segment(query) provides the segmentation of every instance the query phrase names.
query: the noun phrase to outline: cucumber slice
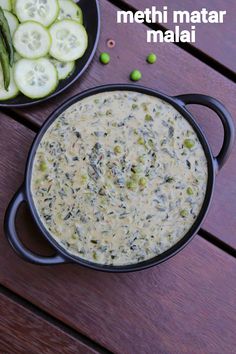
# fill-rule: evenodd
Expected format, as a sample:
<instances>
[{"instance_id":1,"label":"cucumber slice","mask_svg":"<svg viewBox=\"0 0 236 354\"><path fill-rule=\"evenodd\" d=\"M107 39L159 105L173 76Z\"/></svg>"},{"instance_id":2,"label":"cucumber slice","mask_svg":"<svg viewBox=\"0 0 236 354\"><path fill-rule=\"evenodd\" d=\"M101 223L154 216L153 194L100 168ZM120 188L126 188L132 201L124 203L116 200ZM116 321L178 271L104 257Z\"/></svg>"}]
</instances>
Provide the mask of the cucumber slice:
<instances>
[{"instance_id":1,"label":"cucumber slice","mask_svg":"<svg viewBox=\"0 0 236 354\"><path fill-rule=\"evenodd\" d=\"M10 84L8 90L8 91L4 89L4 79L2 69L0 65L0 101L7 100L15 97L18 95L19 91L15 83L13 75L13 71L14 70L10 69L10 75L11 79L10 80Z\"/></svg>"},{"instance_id":2,"label":"cucumber slice","mask_svg":"<svg viewBox=\"0 0 236 354\"><path fill-rule=\"evenodd\" d=\"M13 41L14 46L17 51L22 57L30 59L36 59L45 56L49 51L51 43L50 33L40 24L36 22L32 21L27 21L27 22L20 24L14 34Z\"/></svg>"},{"instance_id":3,"label":"cucumber slice","mask_svg":"<svg viewBox=\"0 0 236 354\"><path fill-rule=\"evenodd\" d=\"M74 69L75 65L75 61L65 62L61 62L55 59L51 58L50 57L50 61L53 63L57 70L58 75L58 79L61 80L65 79L71 74Z\"/></svg>"},{"instance_id":4,"label":"cucumber slice","mask_svg":"<svg viewBox=\"0 0 236 354\"><path fill-rule=\"evenodd\" d=\"M76 21L81 24L83 24L83 16L81 8L71 0L59 0L59 4L60 10L58 18L58 20L69 19L75 20Z\"/></svg>"},{"instance_id":5,"label":"cucumber slice","mask_svg":"<svg viewBox=\"0 0 236 354\"><path fill-rule=\"evenodd\" d=\"M34 60L24 59L19 60L15 65L14 72L14 76L16 84L20 91L26 96L30 98L40 98L44 97L48 95L55 90L58 84L58 80L57 73L55 66L51 63L49 59L43 58Z\"/></svg>"},{"instance_id":6,"label":"cucumber slice","mask_svg":"<svg viewBox=\"0 0 236 354\"><path fill-rule=\"evenodd\" d=\"M6 10L4 10L4 16L6 17L10 30L11 35L13 38L14 33L16 30L19 24L18 20L17 20L16 16L15 16L10 12Z\"/></svg>"},{"instance_id":7,"label":"cucumber slice","mask_svg":"<svg viewBox=\"0 0 236 354\"><path fill-rule=\"evenodd\" d=\"M11 4L11 0L0 0L0 7L4 10L12 11L11 10L12 6Z\"/></svg>"},{"instance_id":8,"label":"cucumber slice","mask_svg":"<svg viewBox=\"0 0 236 354\"><path fill-rule=\"evenodd\" d=\"M44 26L48 26L54 22L57 18L59 11L59 5L57 0L16 0L15 4L15 8L16 14L21 23L30 20L32 20L40 23L44 25Z\"/></svg>"},{"instance_id":9,"label":"cucumber slice","mask_svg":"<svg viewBox=\"0 0 236 354\"><path fill-rule=\"evenodd\" d=\"M51 36L52 40L52 44L49 52L52 57L60 61L66 62L71 61L77 60L83 56L87 48L88 44L88 38L87 33L85 29L82 25L77 22L73 20L63 20L54 23L49 29Z\"/></svg>"}]
</instances>

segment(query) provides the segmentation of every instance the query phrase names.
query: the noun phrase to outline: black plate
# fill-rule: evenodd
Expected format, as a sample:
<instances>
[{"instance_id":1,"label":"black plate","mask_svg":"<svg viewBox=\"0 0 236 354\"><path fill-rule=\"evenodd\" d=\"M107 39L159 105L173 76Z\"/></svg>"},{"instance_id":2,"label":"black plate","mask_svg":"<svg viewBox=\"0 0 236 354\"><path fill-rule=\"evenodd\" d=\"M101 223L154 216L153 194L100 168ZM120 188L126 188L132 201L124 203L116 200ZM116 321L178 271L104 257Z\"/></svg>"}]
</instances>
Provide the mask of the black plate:
<instances>
[{"instance_id":1,"label":"black plate","mask_svg":"<svg viewBox=\"0 0 236 354\"><path fill-rule=\"evenodd\" d=\"M91 62L95 54L99 38L100 30L100 11L99 7L98 0L81 0L77 3L81 8L83 12L84 18L84 25L87 31L88 35L88 47L83 57L76 61L76 65L74 71L70 77L64 80L60 81L58 86L56 90L50 95L44 98L40 99L32 99L28 98L22 94L20 94L16 97L12 99L4 101L0 101L0 107L23 107L33 105L47 100L61 93L67 89L71 85L82 75L87 68Z\"/></svg>"}]
</instances>

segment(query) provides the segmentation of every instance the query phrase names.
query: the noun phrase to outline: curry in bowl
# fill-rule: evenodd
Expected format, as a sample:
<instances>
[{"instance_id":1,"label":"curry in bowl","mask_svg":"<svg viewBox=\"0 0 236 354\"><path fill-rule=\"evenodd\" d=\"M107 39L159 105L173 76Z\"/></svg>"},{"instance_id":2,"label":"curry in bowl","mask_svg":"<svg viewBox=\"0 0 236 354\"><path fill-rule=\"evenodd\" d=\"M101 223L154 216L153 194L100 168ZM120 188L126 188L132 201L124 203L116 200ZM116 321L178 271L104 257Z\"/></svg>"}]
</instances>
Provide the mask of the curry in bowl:
<instances>
[{"instance_id":1,"label":"curry in bowl","mask_svg":"<svg viewBox=\"0 0 236 354\"><path fill-rule=\"evenodd\" d=\"M170 104L159 98L138 92L118 91L104 92L84 98L68 108L55 119L45 133L37 148L34 159L31 181L31 192L38 215L51 236L70 254L94 263L117 266L139 263L157 256L169 249L184 237L194 223L202 207L205 196L208 177L207 160L202 146L193 128L181 114Z\"/></svg>"}]
</instances>

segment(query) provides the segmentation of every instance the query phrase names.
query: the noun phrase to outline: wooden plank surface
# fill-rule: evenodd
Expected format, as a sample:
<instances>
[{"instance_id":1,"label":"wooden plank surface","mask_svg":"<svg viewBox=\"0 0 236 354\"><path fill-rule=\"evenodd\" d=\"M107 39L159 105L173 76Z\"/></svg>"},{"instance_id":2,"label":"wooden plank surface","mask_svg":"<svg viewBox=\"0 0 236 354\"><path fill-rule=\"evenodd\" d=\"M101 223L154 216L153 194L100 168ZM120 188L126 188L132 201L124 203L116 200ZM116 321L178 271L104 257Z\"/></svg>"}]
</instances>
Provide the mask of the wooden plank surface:
<instances>
[{"instance_id":1,"label":"wooden plank surface","mask_svg":"<svg viewBox=\"0 0 236 354\"><path fill-rule=\"evenodd\" d=\"M1 240L0 257L1 268L0 283L70 326L94 340L115 353L186 353L233 353L236 343L234 329L236 325L235 310L236 273L234 259L198 236L179 254L164 264L142 272L126 274L110 274L92 271L75 265L65 265L50 267L42 267L26 263L13 252L3 234L3 217L6 206L13 193L23 180L23 168L27 153L33 134L24 127L1 115L0 146L2 153L0 169L0 190L2 191L0 209L0 236ZM26 211L18 219L18 227L25 240L36 249L40 239ZM46 254L50 250L41 244L41 252Z\"/></svg>"},{"instance_id":2,"label":"wooden plank surface","mask_svg":"<svg viewBox=\"0 0 236 354\"><path fill-rule=\"evenodd\" d=\"M98 353L98 352L84 344L47 321L0 293L0 350L1 354L43 354L41 353L48 354L73 354L77 353L86 354Z\"/></svg>"},{"instance_id":3,"label":"wooden plank surface","mask_svg":"<svg viewBox=\"0 0 236 354\"><path fill-rule=\"evenodd\" d=\"M102 22L101 38L97 55L92 65L83 78L64 94L50 101L19 112L40 125L55 108L68 98L85 89L95 86L108 83L129 82L129 72L137 67L143 72L143 78L140 84L157 89L171 95L176 95L186 93L201 93L211 95L222 101L232 114L236 123L236 108L235 103L236 87L232 82L179 48L172 44L152 45L146 44L146 27L142 25L116 25L116 8L105 0L101 0ZM235 235L236 225L235 217L236 201L236 186L235 182L236 166L236 145L229 161L218 177L212 206L208 217L204 225L205 229L233 247L236 247L236 239ZM222 128L218 118L210 111L198 106L190 109L194 114L206 133L214 152L219 150L222 140ZM110 51L112 60L108 66L102 66L98 61L98 56L101 51L107 50L106 43L108 38L114 38L116 42L116 47ZM148 65L145 61L145 57L151 51L156 51L158 55L158 61L156 65Z\"/></svg>"},{"instance_id":4,"label":"wooden plank surface","mask_svg":"<svg viewBox=\"0 0 236 354\"><path fill-rule=\"evenodd\" d=\"M191 44L203 52L234 72L236 72L236 63L235 59L236 55L236 43L235 39L236 27L235 17L236 9L236 4L235 0L197 0L199 1L191 0L186 1L178 0L160 0L156 3L152 0L123 0L124 3L131 5L136 9L143 10L148 7L150 8L155 5L158 9L162 10L163 6L167 6L169 15L168 22L167 24L163 24L163 26L169 29L173 29L175 25L172 21L172 11L177 10L193 12L191 11L201 11L202 8L206 8L209 11L227 11L227 12L224 18L224 23L216 24L207 23L195 24L178 24L182 30L190 29L191 25L196 25L196 43Z\"/></svg>"}]
</instances>

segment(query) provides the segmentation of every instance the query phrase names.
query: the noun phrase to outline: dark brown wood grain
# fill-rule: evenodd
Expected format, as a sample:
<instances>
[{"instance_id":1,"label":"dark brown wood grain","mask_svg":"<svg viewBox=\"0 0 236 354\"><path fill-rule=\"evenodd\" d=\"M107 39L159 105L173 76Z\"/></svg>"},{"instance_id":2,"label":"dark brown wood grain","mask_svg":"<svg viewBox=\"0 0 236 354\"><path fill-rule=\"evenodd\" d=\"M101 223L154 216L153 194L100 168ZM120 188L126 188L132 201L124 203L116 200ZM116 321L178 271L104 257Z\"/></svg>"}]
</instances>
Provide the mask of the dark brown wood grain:
<instances>
[{"instance_id":1,"label":"dark brown wood grain","mask_svg":"<svg viewBox=\"0 0 236 354\"><path fill-rule=\"evenodd\" d=\"M0 293L0 354L43 354L49 354L73 354L78 353L82 354L99 353L63 331L19 304Z\"/></svg>"},{"instance_id":2,"label":"dark brown wood grain","mask_svg":"<svg viewBox=\"0 0 236 354\"><path fill-rule=\"evenodd\" d=\"M186 93L201 93L211 95L223 102L232 114L236 123L236 108L235 103L236 87L232 82L179 48L172 44L148 45L146 41L146 27L142 25L116 25L116 8L105 0L101 0L102 22L102 28L99 49L95 59L83 78L64 94L51 100L47 104L43 103L19 112L29 119L40 124L44 121L52 111L68 98L85 89L106 83L129 82L129 73L135 68L140 69L144 76L140 84L157 89L171 95L176 95ZM233 247L236 247L236 239L235 235L236 225L235 217L236 201L236 186L235 182L236 166L236 145L229 161L217 178L216 188L212 205L209 215L204 225L205 229ZM221 124L215 114L204 108L198 106L190 109L194 114L207 135L214 152L218 151L221 145L223 136ZM111 63L103 67L98 60L99 53L107 49L106 43L108 38L114 38L116 42L116 47L110 51L111 57ZM151 51L157 51L158 61L156 65L150 65L145 62L146 55Z\"/></svg>"},{"instance_id":3,"label":"dark brown wood grain","mask_svg":"<svg viewBox=\"0 0 236 354\"><path fill-rule=\"evenodd\" d=\"M129 274L110 274L92 271L75 265L63 265L51 267L42 267L29 264L22 260L13 252L5 238L2 227L4 211L10 198L23 179L23 168L33 134L27 129L6 117L1 116L0 146L2 153L0 169L0 187L1 193L0 216L0 236L1 240L0 257L0 283L65 323L116 353L163 353L167 354L180 353L233 353L236 343L234 329L236 325L235 310L236 273L234 259L198 236L180 253L167 262L157 267L137 273ZM24 238L35 250L40 240L34 227L29 222L30 218L25 210L18 219L18 227ZM41 245L41 253L50 251Z\"/></svg>"},{"instance_id":4,"label":"dark brown wood grain","mask_svg":"<svg viewBox=\"0 0 236 354\"><path fill-rule=\"evenodd\" d=\"M148 7L156 6L158 9L162 10L163 6L167 6L169 15L167 24L162 25L169 29L173 29L175 25L173 24L172 17L172 11L175 10L190 11L188 12L197 11L201 11L202 8L206 8L209 11L227 11L227 12L224 18L224 23L216 24L206 23L192 24L196 26L196 43L193 43L194 46L214 59L230 69L234 72L236 72L236 63L235 59L236 53L236 44L235 40L236 28L235 18L236 8L236 2L233 0L222 1L224 0L198 0L197 2L193 0L184 1L180 0L161 0L157 2L152 0L123 0L124 3L131 5L136 9L143 10ZM178 24L182 30L190 30L191 24Z\"/></svg>"}]
</instances>

